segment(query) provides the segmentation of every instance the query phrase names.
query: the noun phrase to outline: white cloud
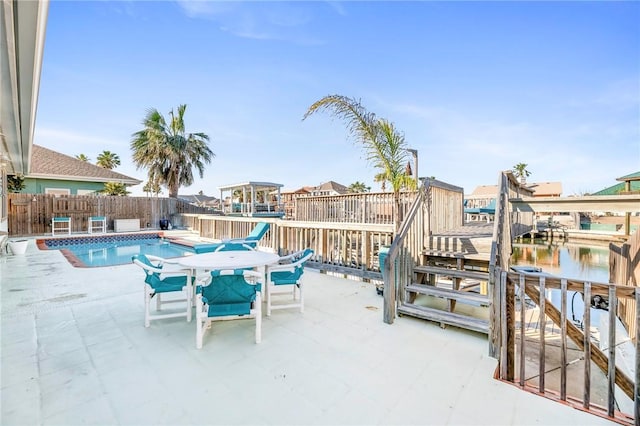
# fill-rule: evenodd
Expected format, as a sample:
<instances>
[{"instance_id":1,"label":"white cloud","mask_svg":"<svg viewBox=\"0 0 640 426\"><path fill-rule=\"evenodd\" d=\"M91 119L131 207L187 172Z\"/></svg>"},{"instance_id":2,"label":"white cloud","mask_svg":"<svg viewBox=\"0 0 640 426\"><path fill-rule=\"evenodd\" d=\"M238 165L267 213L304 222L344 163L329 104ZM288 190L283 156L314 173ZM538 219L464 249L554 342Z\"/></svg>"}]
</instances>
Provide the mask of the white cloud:
<instances>
[{"instance_id":1,"label":"white cloud","mask_svg":"<svg viewBox=\"0 0 640 426\"><path fill-rule=\"evenodd\" d=\"M252 2L248 4L240 2L222 2L178 0L178 4L187 16L196 19L207 19L218 23L222 31L228 32L238 37L259 40L274 40L290 42L305 45L322 45L323 41L307 34L306 25L313 20L313 3L297 2Z\"/></svg>"}]
</instances>

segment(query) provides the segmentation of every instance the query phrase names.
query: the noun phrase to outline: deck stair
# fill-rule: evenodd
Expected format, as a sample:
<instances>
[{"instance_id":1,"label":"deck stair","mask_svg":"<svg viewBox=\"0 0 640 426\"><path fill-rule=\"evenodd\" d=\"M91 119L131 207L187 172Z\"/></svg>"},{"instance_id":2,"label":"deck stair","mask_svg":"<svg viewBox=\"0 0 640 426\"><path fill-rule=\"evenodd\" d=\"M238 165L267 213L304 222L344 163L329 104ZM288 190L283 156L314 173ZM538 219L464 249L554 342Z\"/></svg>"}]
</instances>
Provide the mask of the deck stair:
<instances>
[{"instance_id":1,"label":"deck stair","mask_svg":"<svg viewBox=\"0 0 640 426\"><path fill-rule=\"evenodd\" d=\"M468 238L461 233L455 236L437 236L430 239L429 244L422 253L420 265L414 266L412 282L405 287L404 297L398 308L398 313L440 323L441 327L452 326L489 334L488 308L490 302L486 290L486 284L489 278L488 270L489 262L489 245L486 241L486 234L477 239L473 234ZM423 297L417 296L427 296L447 301L443 310L441 302L432 303ZM457 303L472 306L471 310L460 307L456 310Z\"/></svg>"},{"instance_id":2,"label":"deck stair","mask_svg":"<svg viewBox=\"0 0 640 426\"><path fill-rule=\"evenodd\" d=\"M489 321L485 318L480 318L473 315L473 310L456 310L456 303L480 307L488 307L490 303L488 296L480 291L483 282L488 282L488 272L484 270L473 270L465 269L464 258L459 256L450 256L444 253L439 253L437 257L427 253L424 257L427 264L413 267L414 281L405 287L404 301L398 306L398 314L412 316L440 323L441 328L450 325L483 333L489 333ZM423 295L446 300L446 309L441 309L424 305L418 295ZM447 260L456 259L455 265L443 260ZM472 268L478 268L477 262L473 264Z\"/></svg>"},{"instance_id":3,"label":"deck stair","mask_svg":"<svg viewBox=\"0 0 640 426\"><path fill-rule=\"evenodd\" d=\"M413 304L401 303L398 308L398 313L402 315L407 315L436 322L440 322L442 327L446 325L450 325L470 330L488 334L489 330L489 322L486 320L452 312L449 312L438 309Z\"/></svg>"}]
</instances>

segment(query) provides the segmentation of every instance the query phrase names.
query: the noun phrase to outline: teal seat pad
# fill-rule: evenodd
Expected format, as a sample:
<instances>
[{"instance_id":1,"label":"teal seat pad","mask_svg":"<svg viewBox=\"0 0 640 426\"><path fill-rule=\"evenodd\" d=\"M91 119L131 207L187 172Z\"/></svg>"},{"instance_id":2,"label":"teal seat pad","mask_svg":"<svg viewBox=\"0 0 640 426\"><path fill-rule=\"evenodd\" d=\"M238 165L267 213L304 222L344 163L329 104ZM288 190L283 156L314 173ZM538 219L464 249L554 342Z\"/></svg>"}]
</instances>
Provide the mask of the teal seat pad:
<instances>
[{"instance_id":1,"label":"teal seat pad","mask_svg":"<svg viewBox=\"0 0 640 426\"><path fill-rule=\"evenodd\" d=\"M212 279L210 284L201 288L202 297L204 302L208 305L208 316L213 317L231 315L246 315L250 314L251 305L256 299L256 293L258 290L258 286L248 283L243 276L243 270L235 270L233 275L220 275L218 271L211 271Z\"/></svg>"}]
</instances>

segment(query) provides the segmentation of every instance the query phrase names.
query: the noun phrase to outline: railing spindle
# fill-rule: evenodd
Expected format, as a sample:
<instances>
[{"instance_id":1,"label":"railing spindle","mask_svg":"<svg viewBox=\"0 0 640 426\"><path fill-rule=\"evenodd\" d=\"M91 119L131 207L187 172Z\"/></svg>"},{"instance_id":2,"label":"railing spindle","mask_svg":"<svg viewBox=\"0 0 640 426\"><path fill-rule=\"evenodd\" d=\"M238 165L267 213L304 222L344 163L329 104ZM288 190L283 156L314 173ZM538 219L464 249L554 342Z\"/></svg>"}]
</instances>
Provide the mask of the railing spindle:
<instances>
[{"instance_id":1,"label":"railing spindle","mask_svg":"<svg viewBox=\"0 0 640 426\"><path fill-rule=\"evenodd\" d=\"M503 313L500 318L501 334L500 375L503 380L509 380L508 375L508 370L509 360L508 356L509 352L508 350L507 327L507 314L506 310L507 304L507 293L506 289L507 283L507 272L499 269L500 273L500 306L504 309L500 309Z\"/></svg>"},{"instance_id":2,"label":"railing spindle","mask_svg":"<svg viewBox=\"0 0 640 426\"><path fill-rule=\"evenodd\" d=\"M608 415L612 417L614 416L615 404L615 373L616 367L615 362L616 336L617 302L616 289L615 285L609 285L609 335L608 342L609 346L608 351L608 402L607 407Z\"/></svg>"},{"instance_id":3,"label":"railing spindle","mask_svg":"<svg viewBox=\"0 0 640 426\"><path fill-rule=\"evenodd\" d=\"M545 394L545 353L546 351L545 346L546 312L546 301L545 278L546 277L542 276L539 279L539 295L540 299L539 314L539 321L540 325L539 336L539 384L538 389L540 393Z\"/></svg>"},{"instance_id":4,"label":"railing spindle","mask_svg":"<svg viewBox=\"0 0 640 426\"><path fill-rule=\"evenodd\" d=\"M526 320L525 281L525 275L520 273L519 278L519 282L520 312L520 386L524 387L525 383L525 376L526 354L526 346L525 342L526 337L525 333L526 327Z\"/></svg>"},{"instance_id":5,"label":"railing spindle","mask_svg":"<svg viewBox=\"0 0 640 426\"><path fill-rule=\"evenodd\" d=\"M591 382L590 378L591 374L591 340L590 336L591 320L591 282L584 282L584 310L583 314L584 338L584 384L583 407L588 410L590 407L590 388Z\"/></svg>"},{"instance_id":6,"label":"railing spindle","mask_svg":"<svg viewBox=\"0 0 640 426\"><path fill-rule=\"evenodd\" d=\"M562 401L566 401L567 393L567 320L567 280L563 278L561 281L561 354L561 382L560 397Z\"/></svg>"},{"instance_id":7,"label":"railing spindle","mask_svg":"<svg viewBox=\"0 0 640 426\"><path fill-rule=\"evenodd\" d=\"M634 397L635 425L640 426L640 292L638 287L635 288L635 318L636 322L635 345L635 388Z\"/></svg>"}]
</instances>

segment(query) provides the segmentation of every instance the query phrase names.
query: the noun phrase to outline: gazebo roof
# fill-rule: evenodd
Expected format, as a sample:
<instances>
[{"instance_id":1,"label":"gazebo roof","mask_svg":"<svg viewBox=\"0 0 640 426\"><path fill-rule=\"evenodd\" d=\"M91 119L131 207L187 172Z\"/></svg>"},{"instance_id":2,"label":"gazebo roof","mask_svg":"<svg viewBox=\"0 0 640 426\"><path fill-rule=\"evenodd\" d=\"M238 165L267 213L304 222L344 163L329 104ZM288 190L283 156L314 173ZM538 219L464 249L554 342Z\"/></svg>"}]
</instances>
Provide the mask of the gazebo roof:
<instances>
[{"instance_id":1,"label":"gazebo roof","mask_svg":"<svg viewBox=\"0 0 640 426\"><path fill-rule=\"evenodd\" d=\"M283 184L267 182L255 181L248 181L240 183L233 184L220 186L217 188L221 191L226 191L245 188L253 188L258 191L263 190L274 190L280 188L284 186Z\"/></svg>"}]
</instances>

